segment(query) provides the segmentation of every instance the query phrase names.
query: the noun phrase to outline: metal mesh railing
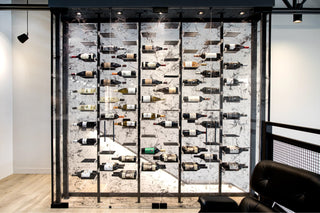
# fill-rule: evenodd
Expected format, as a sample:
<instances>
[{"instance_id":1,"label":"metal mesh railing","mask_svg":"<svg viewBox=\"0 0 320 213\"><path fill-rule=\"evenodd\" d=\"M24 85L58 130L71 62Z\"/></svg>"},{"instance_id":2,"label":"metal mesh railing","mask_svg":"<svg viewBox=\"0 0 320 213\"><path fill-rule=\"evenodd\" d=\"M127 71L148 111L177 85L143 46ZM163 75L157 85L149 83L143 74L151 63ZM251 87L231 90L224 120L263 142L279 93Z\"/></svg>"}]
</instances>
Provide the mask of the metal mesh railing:
<instances>
[{"instance_id":1,"label":"metal mesh railing","mask_svg":"<svg viewBox=\"0 0 320 213\"><path fill-rule=\"evenodd\" d=\"M290 144L277 140L273 140L273 160L277 162L289 165L295 167L307 170L315 173L320 174L320 153L304 148Z\"/></svg>"}]
</instances>

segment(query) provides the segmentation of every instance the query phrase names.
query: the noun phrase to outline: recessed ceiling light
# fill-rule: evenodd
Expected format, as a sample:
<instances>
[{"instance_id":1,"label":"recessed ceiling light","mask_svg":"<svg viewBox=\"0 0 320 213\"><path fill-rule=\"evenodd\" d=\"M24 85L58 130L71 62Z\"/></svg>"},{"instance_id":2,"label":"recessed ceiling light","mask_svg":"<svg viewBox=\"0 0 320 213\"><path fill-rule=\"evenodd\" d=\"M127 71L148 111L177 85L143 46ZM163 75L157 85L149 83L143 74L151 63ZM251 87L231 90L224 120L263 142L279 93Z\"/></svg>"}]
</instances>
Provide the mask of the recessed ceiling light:
<instances>
[{"instance_id":1,"label":"recessed ceiling light","mask_svg":"<svg viewBox=\"0 0 320 213\"><path fill-rule=\"evenodd\" d=\"M122 15L124 13L122 11L118 11L117 13L118 15Z\"/></svg>"},{"instance_id":2,"label":"recessed ceiling light","mask_svg":"<svg viewBox=\"0 0 320 213\"><path fill-rule=\"evenodd\" d=\"M242 11L241 10L240 15L244 15L245 13L246 12Z\"/></svg>"},{"instance_id":3,"label":"recessed ceiling light","mask_svg":"<svg viewBox=\"0 0 320 213\"><path fill-rule=\"evenodd\" d=\"M205 13L202 11L198 11L198 15L203 15Z\"/></svg>"},{"instance_id":4,"label":"recessed ceiling light","mask_svg":"<svg viewBox=\"0 0 320 213\"><path fill-rule=\"evenodd\" d=\"M81 16L81 13L79 12L77 12L77 16Z\"/></svg>"},{"instance_id":5,"label":"recessed ceiling light","mask_svg":"<svg viewBox=\"0 0 320 213\"><path fill-rule=\"evenodd\" d=\"M301 23L302 21L302 14L293 14L293 22L296 23Z\"/></svg>"},{"instance_id":6,"label":"recessed ceiling light","mask_svg":"<svg viewBox=\"0 0 320 213\"><path fill-rule=\"evenodd\" d=\"M162 13L163 12L159 12L160 16Z\"/></svg>"}]
</instances>

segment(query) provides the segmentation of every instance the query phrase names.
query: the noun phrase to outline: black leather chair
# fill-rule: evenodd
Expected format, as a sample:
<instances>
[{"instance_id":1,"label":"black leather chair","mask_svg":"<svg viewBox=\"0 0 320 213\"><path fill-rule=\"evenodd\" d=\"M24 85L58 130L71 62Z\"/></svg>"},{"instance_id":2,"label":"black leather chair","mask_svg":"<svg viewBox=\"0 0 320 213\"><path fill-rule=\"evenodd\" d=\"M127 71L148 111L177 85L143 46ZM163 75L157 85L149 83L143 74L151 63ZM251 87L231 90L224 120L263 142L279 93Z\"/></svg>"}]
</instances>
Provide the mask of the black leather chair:
<instances>
[{"instance_id":1,"label":"black leather chair","mask_svg":"<svg viewBox=\"0 0 320 213\"><path fill-rule=\"evenodd\" d=\"M244 197L239 206L241 212L280 212L284 210L279 206L273 204L275 202L295 212L320 212L320 175L301 169L271 161L261 161L256 166L252 175L250 185L253 190L258 193L258 198L251 196Z\"/></svg>"}]
</instances>

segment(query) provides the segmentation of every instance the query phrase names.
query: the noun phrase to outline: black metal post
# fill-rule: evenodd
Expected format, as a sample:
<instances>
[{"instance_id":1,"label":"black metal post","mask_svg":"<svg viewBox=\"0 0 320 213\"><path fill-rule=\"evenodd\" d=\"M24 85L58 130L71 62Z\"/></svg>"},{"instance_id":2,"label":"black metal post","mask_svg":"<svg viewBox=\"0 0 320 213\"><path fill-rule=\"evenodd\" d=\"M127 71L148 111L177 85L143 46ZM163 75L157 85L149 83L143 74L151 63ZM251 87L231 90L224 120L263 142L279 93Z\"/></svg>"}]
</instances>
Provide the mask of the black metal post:
<instances>
[{"instance_id":1,"label":"black metal post","mask_svg":"<svg viewBox=\"0 0 320 213\"><path fill-rule=\"evenodd\" d=\"M53 205L54 201L54 139L53 141L54 133L53 127L54 123L54 101L53 86L54 80L53 67L54 59L53 61L54 56L53 51L53 32L54 34L53 26L54 22L53 17L53 13L51 13L51 37L50 35L51 43L51 205Z\"/></svg>"},{"instance_id":2,"label":"black metal post","mask_svg":"<svg viewBox=\"0 0 320 213\"><path fill-rule=\"evenodd\" d=\"M271 101L271 42L272 30L272 15L273 14L269 13L269 18L268 41L268 97L267 95L268 101L268 121L270 121L271 117L270 111L271 107L270 105Z\"/></svg>"},{"instance_id":3,"label":"black metal post","mask_svg":"<svg viewBox=\"0 0 320 213\"><path fill-rule=\"evenodd\" d=\"M98 14L97 33L97 202L100 203L101 201L100 182L100 67L99 69L100 63L100 50L99 52L100 44L100 30L101 26L100 19L100 14Z\"/></svg>"}]
</instances>

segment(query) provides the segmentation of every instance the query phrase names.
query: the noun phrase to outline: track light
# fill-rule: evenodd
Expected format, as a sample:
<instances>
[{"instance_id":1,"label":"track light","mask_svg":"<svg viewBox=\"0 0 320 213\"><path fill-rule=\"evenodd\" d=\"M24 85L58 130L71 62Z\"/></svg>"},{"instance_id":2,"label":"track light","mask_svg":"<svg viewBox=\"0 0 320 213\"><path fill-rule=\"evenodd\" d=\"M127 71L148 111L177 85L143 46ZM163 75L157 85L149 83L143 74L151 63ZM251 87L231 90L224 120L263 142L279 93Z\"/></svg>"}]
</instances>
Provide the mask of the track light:
<instances>
[{"instance_id":1,"label":"track light","mask_svg":"<svg viewBox=\"0 0 320 213\"><path fill-rule=\"evenodd\" d=\"M117 14L118 15L122 15L124 13L122 11L118 11Z\"/></svg>"},{"instance_id":2,"label":"track light","mask_svg":"<svg viewBox=\"0 0 320 213\"><path fill-rule=\"evenodd\" d=\"M18 36L17 37L18 40L22 43L26 42L29 38L28 35L28 9L27 12L27 33L24 33ZM28 0L27 1L27 6L28 4Z\"/></svg>"},{"instance_id":3,"label":"track light","mask_svg":"<svg viewBox=\"0 0 320 213\"><path fill-rule=\"evenodd\" d=\"M301 23L302 21L302 14L293 14L293 22L296 23Z\"/></svg>"},{"instance_id":4,"label":"track light","mask_svg":"<svg viewBox=\"0 0 320 213\"><path fill-rule=\"evenodd\" d=\"M202 11L198 11L198 15L203 15L205 13Z\"/></svg>"}]
</instances>

